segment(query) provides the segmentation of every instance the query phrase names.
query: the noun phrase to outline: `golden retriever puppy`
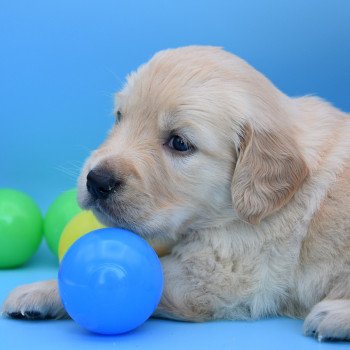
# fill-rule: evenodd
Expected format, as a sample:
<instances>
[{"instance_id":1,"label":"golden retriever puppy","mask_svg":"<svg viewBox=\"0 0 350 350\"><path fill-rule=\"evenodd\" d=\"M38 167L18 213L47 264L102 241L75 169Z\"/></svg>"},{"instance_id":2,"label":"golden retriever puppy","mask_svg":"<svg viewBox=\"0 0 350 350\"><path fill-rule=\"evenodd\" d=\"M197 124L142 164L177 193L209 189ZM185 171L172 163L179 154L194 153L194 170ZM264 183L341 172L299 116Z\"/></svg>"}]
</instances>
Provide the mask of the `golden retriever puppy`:
<instances>
[{"instance_id":1,"label":"golden retriever puppy","mask_svg":"<svg viewBox=\"0 0 350 350\"><path fill-rule=\"evenodd\" d=\"M79 203L84 209L91 209L104 224L129 229L147 239L162 241L173 246L171 253L161 259L165 281L163 296L154 316L189 321L203 321L217 319L247 320L277 315L305 318L304 333L323 339L350 339L350 117L316 97L289 98L281 92L267 79L242 60L218 48L193 46L160 52L128 77L126 86L116 96L116 122L107 139L87 160L78 183ZM27 318L62 317L66 315L61 304L55 280L19 287L10 294L2 310L9 316Z\"/></svg>"}]
</instances>

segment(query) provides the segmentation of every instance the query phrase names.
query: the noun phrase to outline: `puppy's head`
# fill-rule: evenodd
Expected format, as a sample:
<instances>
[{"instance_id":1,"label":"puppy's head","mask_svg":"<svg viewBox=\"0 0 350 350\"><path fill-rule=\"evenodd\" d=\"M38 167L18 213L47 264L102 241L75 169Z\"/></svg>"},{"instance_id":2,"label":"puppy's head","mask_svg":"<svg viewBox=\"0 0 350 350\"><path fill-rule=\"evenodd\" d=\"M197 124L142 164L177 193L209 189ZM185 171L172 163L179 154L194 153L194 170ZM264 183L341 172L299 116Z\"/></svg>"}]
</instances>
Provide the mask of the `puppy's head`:
<instances>
[{"instance_id":1,"label":"puppy's head","mask_svg":"<svg viewBox=\"0 0 350 350\"><path fill-rule=\"evenodd\" d=\"M284 128L277 129L276 116L280 111L280 104L273 102L285 99L267 80L238 58L219 49L202 47L189 47L160 52L148 63L129 76L126 86L116 97L116 122L107 139L87 160L78 183L78 198L82 207L92 209L100 220L108 225L127 228L147 238L173 238L189 229L197 229L225 225L238 218L255 223L281 207L290 199L306 176L307 170L290 130L285 134L287 120Z\"/></svg>"}]
</instances>

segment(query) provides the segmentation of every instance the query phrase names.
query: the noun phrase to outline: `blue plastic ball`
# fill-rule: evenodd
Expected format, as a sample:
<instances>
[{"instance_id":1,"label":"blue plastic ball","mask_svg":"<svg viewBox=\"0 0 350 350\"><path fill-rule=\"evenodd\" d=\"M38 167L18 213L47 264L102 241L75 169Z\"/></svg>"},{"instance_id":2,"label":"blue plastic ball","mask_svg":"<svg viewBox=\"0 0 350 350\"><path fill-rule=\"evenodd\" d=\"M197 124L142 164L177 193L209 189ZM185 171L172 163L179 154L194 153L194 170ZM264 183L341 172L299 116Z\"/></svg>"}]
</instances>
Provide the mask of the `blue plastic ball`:
<instances>
[{"instance_id":1,"label":"blue plastic ball","mask_svg":"<svg viewBox=\"0 0 350 350\"><path fill-rule=\"evenodd\" d=\"M86 329L93 332L103 334L117 334L127 332L139 326L147 320L156 308L161 298L163 283L162 268L157 254L145 240L129 231L116 228L106 228L93 231L78 239L70 248L65 255L61 263L58 276L59 290L64 307L73 320Z\"/></svg>"}]
</instances>

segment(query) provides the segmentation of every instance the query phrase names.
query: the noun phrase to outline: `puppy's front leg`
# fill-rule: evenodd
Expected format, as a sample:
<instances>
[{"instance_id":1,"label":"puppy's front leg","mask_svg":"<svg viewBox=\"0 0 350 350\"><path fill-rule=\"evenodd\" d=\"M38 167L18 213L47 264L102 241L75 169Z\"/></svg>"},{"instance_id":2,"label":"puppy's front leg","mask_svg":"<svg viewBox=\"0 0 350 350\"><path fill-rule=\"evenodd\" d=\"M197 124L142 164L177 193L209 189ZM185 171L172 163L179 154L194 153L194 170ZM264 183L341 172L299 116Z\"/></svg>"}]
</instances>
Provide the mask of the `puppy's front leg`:
<instances>
[{"instance_id":1,"label":"puppy's front leg","mask_svg":"<svg viewBox=\"0 0 350 350\"><path fill-rule=\"evenodd\" d=\"M199 322L223 317L220 310L225 308L225 300L227 292L223 286L227 283L225 271L208 258L202 260L197 257L191 261L187 260L183 261L175 256L169 255L161 259L164 275L164 288L161 301L152 317L158 317L189 321ZM60 319L69 317L64 308L58 292L57 280L50 280L21 286L16 288L10 293L3 306L2 311L3 314L13 318L30 319L42 319L51 318ZM236 306L234 313L236 317L241 318L248 318L245 314L246 310ZM218 275L225 277L225 283L216 277ZM214 270L220 269L218 274L213 274ZM227 288L231 290L234 288Z\"/></svg>"},{"instance_id":2,"label":"puppy's front leg","mask_svg":"<svg viewBox=\"0 0 350 350\"><path fill-rule=\"evenodd\" d=\"M164 276L164 286L162 298L156 310L152 316L158 318L166 318L184 321L201 322L218 318L223 317L220 312L220 305L225 297L225 291L220 285L221 280L213 281L213 270L217 268L205 259L202 261L184 261L172 255L161 258Z\"/></svg>"},{"instance_id":3,"label":"puppy's front leg","mask_svg":"<svg viewBox=\"0 0 350 350\"><path fill-rule=\"evenodd\" d=\"M14 289L9 295L5 301L1 312L8 317L20 319L50 319L48 318L60 319L69 317L64 308L58 292L57 280L51 280L49 281L44 281L20 286Z\"/></svg>"}]
</instances>

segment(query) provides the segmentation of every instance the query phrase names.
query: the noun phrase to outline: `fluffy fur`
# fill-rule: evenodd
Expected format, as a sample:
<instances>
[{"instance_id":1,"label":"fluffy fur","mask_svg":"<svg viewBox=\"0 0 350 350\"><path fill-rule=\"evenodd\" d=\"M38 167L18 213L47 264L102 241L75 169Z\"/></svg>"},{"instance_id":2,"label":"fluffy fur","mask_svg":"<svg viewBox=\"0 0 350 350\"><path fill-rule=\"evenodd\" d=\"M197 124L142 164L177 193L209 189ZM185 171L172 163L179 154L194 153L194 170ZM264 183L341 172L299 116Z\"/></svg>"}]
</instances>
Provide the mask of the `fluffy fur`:
<instances>
[{"instance_id":1,"label":"fluffy fur","mask_svg":"<svg viewBox=\"0 0 350 350\"><path fill-rule=\"evenodd\" d=\"M255 319L266 316L277 315L306 318L304 332L308 335L316 335L320 340L333 338L346 339L350 338L350 122L349 116L316 97L290 98L283 94L263 76L242 60L218 48L206 47L186 47L161 52L129 76L125 87L117 94L116 111L119 120L104 143L87 160L79 180L79 202L83 208L92 209L101 221L109 225L125 227L148 239L157 240L172 246L171 253L161 259L164 271L165 285L163 296L154 316L191 321L204 321L214 319ZM17 288L6 300L3 310L6 315L35 315L39 317L61 317L65 314L54 281ZM112 173L123 184L119 190L105 199L94 200L86 188L86 175L92 168ZM169 147L170 135L179 135L194 147L192 151L183 153Z\"/></svg>"}]
</instances>

